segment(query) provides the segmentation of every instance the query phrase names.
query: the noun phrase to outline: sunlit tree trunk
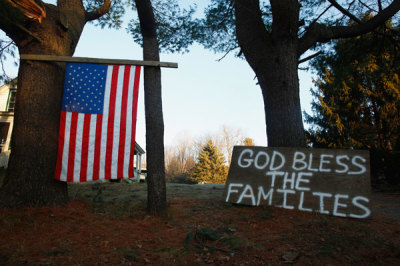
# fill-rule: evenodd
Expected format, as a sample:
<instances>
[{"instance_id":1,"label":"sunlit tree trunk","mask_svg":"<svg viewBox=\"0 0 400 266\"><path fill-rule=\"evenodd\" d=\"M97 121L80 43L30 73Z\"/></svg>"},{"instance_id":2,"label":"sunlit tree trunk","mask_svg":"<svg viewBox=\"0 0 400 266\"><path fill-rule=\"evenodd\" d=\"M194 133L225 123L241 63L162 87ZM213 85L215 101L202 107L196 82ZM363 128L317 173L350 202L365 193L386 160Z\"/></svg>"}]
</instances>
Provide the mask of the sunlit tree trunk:
<instances>
[{"instance_id":1,"label":"sunlit tree trunk","mask_svg":"<svg viewBox=\"0 0 400 266\"><path fill-rule=\"evenodd\" d=\"M13 133L12 138L10 159L7 174L0 190L0 205L9 208L63 204L68 200L67 185L54 179L54 174L56 163L59 121L61 106L65 65L60 63L32 61L21 61L18 79ZM10 17L0 17L0 27L16 44L21 54L38 54L71 56L74 52L85 23L89 20L98 18L107 11L111 2L106 0L100 13L86 13L80 0L59 0L57 6L46 4L38 1L45 11L46 15L41 21L29 19L20 14L24 20L14 20L12 14L19 12L17 7L10 7Z\"/></svg>"}]
</instances>

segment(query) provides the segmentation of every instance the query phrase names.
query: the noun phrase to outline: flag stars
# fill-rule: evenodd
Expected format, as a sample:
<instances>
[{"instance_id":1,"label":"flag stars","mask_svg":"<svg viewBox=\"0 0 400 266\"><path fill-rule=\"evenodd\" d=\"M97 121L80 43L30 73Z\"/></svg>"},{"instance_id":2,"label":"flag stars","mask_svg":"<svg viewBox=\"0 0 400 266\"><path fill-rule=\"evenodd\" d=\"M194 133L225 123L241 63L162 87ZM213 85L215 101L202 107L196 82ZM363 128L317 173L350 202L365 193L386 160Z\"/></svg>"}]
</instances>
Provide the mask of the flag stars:
<instances>
[{"instance_id":1,"label":"flag stars","mask_svg":"<svg viewBox=\"0 0 400 266\"><path fill-rule=\"evenodd\" d=\"M74 112L83 113L102 113L103 104L103 92L105 88L105 76L107 67L102 65L87 64L83 63L80 67L76 64L69 64L67 70L67 77L65 85L65 93L63 101L63 109Z\"/></svg>"}]
</instances>

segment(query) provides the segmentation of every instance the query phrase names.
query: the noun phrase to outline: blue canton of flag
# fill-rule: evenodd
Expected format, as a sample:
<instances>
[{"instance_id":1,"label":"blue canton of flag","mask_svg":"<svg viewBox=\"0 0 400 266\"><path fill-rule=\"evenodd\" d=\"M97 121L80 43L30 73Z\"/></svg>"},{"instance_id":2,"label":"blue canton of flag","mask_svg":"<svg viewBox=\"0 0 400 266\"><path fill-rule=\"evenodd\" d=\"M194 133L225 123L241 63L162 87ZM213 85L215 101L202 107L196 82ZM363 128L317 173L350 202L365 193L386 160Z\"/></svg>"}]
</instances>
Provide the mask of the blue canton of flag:
<instances>
[{"instance_id":1,"label":"blue canton of flag","mask_svg":"<svg viewBox=\"0 0 400 266\"><path fill-rule=\"evenodd\" d=\"M68 64L68 71L66 76L62 110L69 112L77 112L84 113L101 114L103 111L103 103L105 87L107 67L106 65L88 64Z\"/></svg>"}]
</instances>

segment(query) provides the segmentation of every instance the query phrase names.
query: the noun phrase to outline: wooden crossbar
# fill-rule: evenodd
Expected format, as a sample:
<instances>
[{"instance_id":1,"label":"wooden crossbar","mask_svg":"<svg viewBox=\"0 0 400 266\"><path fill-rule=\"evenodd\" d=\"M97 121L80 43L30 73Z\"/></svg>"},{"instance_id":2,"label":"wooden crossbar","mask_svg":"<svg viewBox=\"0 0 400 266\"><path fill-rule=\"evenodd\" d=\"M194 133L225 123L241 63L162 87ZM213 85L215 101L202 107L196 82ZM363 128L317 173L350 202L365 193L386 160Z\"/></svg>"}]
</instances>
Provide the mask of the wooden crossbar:
<instances>
[{"instance_id":1,"label":"wooden crossbar","mask_svg":"<svg viewBox=\"0 0 400 266\"><path fill-rule=\"evenodd\" d=\"M178 68L178 64L171 62L147 61L136 60L114 59L109 59L93 58L81 57L59 56L48 55L28 54L21 54L20 59L24 60L45 61L68 62L92 63L101 64L124 65L133 65L148 66L159 67L174 68Z\"/></svg>"}]
</instances>

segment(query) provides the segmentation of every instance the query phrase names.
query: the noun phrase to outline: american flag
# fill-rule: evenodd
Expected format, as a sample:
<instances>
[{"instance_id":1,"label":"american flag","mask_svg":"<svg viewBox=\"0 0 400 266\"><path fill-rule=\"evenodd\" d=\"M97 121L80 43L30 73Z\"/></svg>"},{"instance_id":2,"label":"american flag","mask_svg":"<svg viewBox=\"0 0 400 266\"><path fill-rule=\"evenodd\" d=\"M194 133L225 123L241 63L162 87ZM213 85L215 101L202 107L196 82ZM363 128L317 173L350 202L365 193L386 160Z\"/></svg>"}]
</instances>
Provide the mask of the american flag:
<instances>
[{"instance_id":1,"label":"american flag","mask_svg":"<svg viewBox=\"0 0 400 266\"><path fill-rule=\"evenodd\" d=\"M134 177L133 164L135 141L136 118L140 70L140 66L120 65L104 65L81 63L69 63L67 66L60 122L60 129L58 145L58 153L55 177L57 180L71 182L82 182L103 179L117 179Z\"/></svg>"}]
</instances>

